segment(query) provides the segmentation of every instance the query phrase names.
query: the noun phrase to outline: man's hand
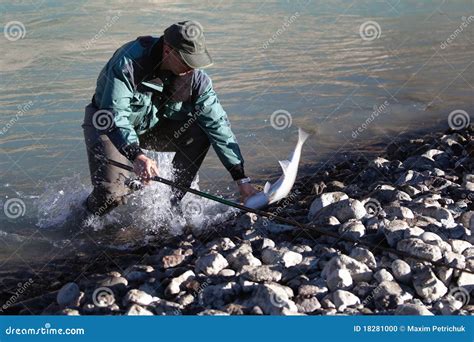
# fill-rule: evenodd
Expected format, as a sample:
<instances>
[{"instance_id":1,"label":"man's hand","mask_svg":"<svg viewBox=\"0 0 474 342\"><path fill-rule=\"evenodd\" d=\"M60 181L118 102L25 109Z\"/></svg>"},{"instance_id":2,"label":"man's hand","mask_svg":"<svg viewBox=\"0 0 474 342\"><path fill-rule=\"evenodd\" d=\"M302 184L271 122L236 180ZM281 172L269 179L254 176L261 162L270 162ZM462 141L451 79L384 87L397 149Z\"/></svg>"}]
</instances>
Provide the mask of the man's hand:
<instances>
[{"instance_id":1,"label":"man's hand","mask_svg":"<svg viewBox=\"0 0 474 342\"><path fill-rule=\"evenodd\" d=\"M146 184L148 184L150 179L154 176L158 176L158 166L154 160L147 157L143 154L137 156L133 163L134 171L144 182Z\"/></svg>"},{"instance_id":2,"label":"man's hand","mask_svg":"<svg viewBox=\"0 0 474 342\"><path fill-rule=\"evenodd\" d=\"M241 195L240 198L241 203L245 203L246 200L251 196L257 193L258 191L249 183L246 183L238 185L240 194Z\"/></svg>"}]
</instances>

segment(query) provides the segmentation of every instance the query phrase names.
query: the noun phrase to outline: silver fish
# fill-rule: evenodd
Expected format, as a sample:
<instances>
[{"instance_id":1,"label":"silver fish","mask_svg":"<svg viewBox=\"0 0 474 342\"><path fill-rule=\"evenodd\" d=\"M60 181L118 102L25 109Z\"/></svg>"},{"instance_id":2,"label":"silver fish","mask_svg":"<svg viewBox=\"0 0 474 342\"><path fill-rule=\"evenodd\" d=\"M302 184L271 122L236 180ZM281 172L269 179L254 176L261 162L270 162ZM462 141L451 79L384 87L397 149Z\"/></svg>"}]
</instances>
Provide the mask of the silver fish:
<instances>
[{"instance_id":1,"label":"silver fish","mask_svg":"<svg viewBox=\"0 0 474 342\"><path fill-rule=\"evenodd\" d=\"M244 204L246 206L255 209L259 209L285 198L290 192L296 179L301 153L302 147L304 143L310 135L310 134L304 131L300 128L298 128L298 140L294 152L290 155L289 160L278 161L283 171L283 175L274 183L272 184L267 181L263 191L257 193L246 200Z\"/></svg>"}]
</instances>

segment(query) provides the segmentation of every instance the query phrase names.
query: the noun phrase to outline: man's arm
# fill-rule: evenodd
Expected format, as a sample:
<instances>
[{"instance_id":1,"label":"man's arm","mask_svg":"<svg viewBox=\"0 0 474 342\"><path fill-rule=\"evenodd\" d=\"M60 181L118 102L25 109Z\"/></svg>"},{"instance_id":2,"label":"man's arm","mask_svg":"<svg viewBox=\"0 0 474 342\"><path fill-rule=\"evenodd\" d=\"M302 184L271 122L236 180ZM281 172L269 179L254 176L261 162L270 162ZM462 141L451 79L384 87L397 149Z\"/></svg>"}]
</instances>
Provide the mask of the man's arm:
<instances>
[{"instance_id":1,"label":"man's arm","mask_svg":"<svg viewBox=\"0 0 474 342\"><path fill-rule=\"evenodd\" d=\"M200 84L194 88L198 93L195 99L194 107L196 116L199 124L207 134L213 147L222 163L230 173L234 180L245 178L244 165L244 161L237 141L233 133L226 113L222 107L213 88L209 77L201 71L198 71L203 74L196 76L201 77Z\"/></svg>"}]
</instances>

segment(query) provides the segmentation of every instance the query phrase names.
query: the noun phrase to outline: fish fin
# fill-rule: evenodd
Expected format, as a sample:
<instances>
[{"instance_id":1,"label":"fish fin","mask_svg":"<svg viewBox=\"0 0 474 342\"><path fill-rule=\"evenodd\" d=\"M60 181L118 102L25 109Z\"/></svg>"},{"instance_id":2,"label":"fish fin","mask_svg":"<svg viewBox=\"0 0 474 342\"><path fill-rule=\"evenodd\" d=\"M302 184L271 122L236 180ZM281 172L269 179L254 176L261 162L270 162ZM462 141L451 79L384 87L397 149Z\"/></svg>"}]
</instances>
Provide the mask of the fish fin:
<instances>
[{"instance_id":1,"label":"fish fin","mask_svg":"<svg viewBox=\"0 0 474 342\"><path fill-rule=\"evenodd\" d=\"M266 195L269 191L271 186L271 183L267 181L264 187L263 193L264 192Z\"/></svg>"},{"instance_id":2,"label":"fish fin","mask_svg":"<svg viewBox=\"0 0 474 342\"><path fill-rule=\"evenodd\" d=\"M310 135L309 133L305 131L301 128L299 126L298 131L298 143L299 143L303 144L308 138Z\"/></svg>"},{"instance_id":3,"label":"fish fin","mask_svg":"<svg viewBox=\"0 0 474 342\"><path fill-rule=\"evenodd\" d=\"M290 163L290 161L288 160L281 160L283 161L279 161L279 163L282 169L284 174L286 174L288 167Z\"/></svg>"}]
</instances>

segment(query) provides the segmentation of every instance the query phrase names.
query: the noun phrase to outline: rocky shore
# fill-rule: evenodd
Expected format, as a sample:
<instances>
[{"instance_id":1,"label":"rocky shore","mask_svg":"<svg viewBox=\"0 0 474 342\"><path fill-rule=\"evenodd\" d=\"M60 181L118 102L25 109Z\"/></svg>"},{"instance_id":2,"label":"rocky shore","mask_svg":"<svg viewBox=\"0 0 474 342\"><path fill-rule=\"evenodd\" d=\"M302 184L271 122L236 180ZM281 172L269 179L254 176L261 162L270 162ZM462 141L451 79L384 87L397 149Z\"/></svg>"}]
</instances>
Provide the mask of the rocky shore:
<instances>
[{"instance_id":1,"label":"rocky shore","mask_svg":"<svg viewBox=\"0 0 474 342\"><path fill-rule=\"evenodd\" d=\"M50 270L50 275L34 281L24 292L29 299L20 298L4 309L5 313L87 315L96 314L131 315L322 315L396 314L401 315L470 315L474 313L474 274L436 265L413 258L402 258L397 254L323 235L311 230L281 224L249 214L242 214L221 226L213 228L199 235L190 233L162 244L115 257L100 255L87 265L78 255L75 267L65 273L58 269ZM337 233L342 237L348 237L463 269L474 271L474 169L474 130L472 126L467 129L430 135L423 138L398 140L388 146L384 155L370 160L362 156L324 167L310 177L300 178L289 197L268 209L274 213L293 220Z\"/></svg>"}]
</instances>

